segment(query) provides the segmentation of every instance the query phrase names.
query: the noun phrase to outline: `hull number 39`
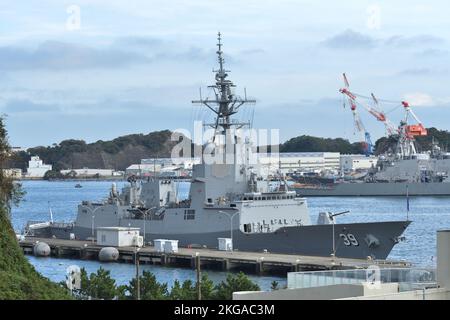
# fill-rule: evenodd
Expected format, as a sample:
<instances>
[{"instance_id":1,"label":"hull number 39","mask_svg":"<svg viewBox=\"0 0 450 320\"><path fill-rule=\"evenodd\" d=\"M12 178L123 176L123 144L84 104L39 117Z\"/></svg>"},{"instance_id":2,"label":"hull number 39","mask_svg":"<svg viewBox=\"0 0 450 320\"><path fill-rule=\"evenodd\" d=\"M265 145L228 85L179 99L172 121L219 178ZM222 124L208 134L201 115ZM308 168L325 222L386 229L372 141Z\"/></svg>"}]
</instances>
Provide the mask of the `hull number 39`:
<instances>
[{"instance_id":1,"label":"hull number 39","mask_svg":"<svg viewBox=\"0 0 450 320\"><path fill-rule=\"evenodd\" d=\"M359 246L359 243L354 235L350 233L345 234L341 233L340 236L343 240L344 245L347 246Z\"/></svg>"}]
</instances>

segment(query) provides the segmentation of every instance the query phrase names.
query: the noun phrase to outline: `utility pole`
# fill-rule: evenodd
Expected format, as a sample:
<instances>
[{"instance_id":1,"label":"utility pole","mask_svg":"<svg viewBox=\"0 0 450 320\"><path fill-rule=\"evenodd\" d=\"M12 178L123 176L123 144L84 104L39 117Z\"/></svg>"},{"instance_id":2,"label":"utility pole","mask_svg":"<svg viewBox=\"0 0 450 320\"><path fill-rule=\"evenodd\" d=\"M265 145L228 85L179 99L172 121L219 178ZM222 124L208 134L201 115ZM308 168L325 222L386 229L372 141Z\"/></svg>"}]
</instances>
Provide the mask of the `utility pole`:
<instances>
[{"instance_id":1,"label":"utility pole","mask_svg":"<svg viewBox=\"0 0 450 320\"><path fill-rule=\"evenodd\" d=\"M139 263L138 252L139 250L136 245L135 255L135 259L136 275L136 296L137 300L140 300L140 285L139 268Z\"/></svg>"},{"instance_id":2,"label":"utility pole","mask_svg":"<svg viewBox=\"0 0 450 320\"><path fill-rule=\"evenodd\" d=\"M197 284L197 296L198 300L201 300L201 277L200 260L200 256L198 252L196 252L196 266Z\"/></svg>"}]
</instances>

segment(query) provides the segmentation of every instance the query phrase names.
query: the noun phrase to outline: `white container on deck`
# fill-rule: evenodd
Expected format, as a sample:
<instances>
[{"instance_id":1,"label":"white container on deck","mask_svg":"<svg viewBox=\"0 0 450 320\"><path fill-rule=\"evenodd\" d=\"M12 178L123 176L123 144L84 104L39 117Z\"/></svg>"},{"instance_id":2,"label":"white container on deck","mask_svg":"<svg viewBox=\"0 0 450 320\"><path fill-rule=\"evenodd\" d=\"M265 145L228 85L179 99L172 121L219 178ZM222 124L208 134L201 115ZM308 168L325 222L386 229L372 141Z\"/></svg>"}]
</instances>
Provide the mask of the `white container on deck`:
<instances>
[{"instance_id":1,"label":"white container on deck","mask_svg":"<svg viewBox=\"0 0 450 320\"><path fill-rule=\"evenodd\" d=\"M164 244L164 252L167 253L177 253L178 251L178 240L166 240Z\"/></svg>"},{"instance_id":2,"label":"white container on deck","mask_svg":"<svg viewBox=\"0 0 450 320\"><path fill-rule=\"evenodd\" d=\"M96 229L97 233L97 244L103 246L119 247L130 246L136 246L136 241L135 239L139 237L139 228L119 227L99 227Z\"/></svg>"},{"instance_id":3,"label":"white container on deck","mask_svg":"<svg viewBox=\"0 0 450 320\"><path fill-rule=\"evenodd\" d=\"M231 251L233 250L233 246L232 239L230 238L218 238L218 247L220 251Z\"/></svg>"},{"instance_id":4,"label":"white container on deck","mask_svg":"<svg viewBox=\"0 0 450 320\"><path fill-rule=\"evenodd\" d=\"M167 239L154 239L154 247L157 252L164 252L165 248L164 248L166 240L167 241L169 240Z\"/></svg>"}]
</instances>

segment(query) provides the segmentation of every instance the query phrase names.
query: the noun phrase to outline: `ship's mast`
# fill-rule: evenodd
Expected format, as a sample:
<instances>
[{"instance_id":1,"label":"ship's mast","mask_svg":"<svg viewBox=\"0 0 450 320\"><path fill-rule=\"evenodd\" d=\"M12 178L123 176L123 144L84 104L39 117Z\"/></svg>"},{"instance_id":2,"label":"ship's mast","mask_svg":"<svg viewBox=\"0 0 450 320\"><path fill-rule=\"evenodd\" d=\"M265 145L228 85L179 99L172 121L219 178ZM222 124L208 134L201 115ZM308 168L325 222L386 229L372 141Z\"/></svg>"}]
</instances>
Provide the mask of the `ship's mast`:
<instances>
[{"instance_id":1,"label":"ship's mast","mask_svg":"<svg viewBox=\"0 0 450 320\"><path fill-rule=\"evenodd\" d=\"M219 68L218 70L214 70L216 83L208 87L213 89L215 97L214 99L208 99L210 98L203 99L201 95L199 100L192 101L192 103L204 105L216 114L216 120L214 124L207 124L215 129L215 134L225 134L225 132L233 126L240 128L250 124L247 122L243 123L239 123L232 120L231 116L237 113L240 107L247 103L255 103L255 100L247 99L246 95L242 98L233 94L231 88L236 86L231 81L227 79L229 70L224 69L224 64L225 62L223 57L221 33L219 31L218 35L217 52Z\"/></svg>"}]
</instances>

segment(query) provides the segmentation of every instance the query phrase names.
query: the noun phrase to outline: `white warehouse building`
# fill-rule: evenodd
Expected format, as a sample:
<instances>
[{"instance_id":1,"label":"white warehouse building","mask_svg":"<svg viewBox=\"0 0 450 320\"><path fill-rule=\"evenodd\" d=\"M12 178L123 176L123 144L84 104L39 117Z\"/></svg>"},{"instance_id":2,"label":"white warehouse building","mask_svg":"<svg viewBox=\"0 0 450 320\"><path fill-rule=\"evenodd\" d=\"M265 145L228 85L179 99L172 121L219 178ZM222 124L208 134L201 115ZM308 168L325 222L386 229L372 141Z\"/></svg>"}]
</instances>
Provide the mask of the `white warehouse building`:
<instances>
[{"instance_id":1,"label":"white warehouse building","mask_svg":"<svg viewBox=\"0 0 450 320\"><path fill-rule=\"evenodd\" d=\"M279 169L283 174L292 173L298 171L318 172L328 170L339 170L340 164L340 153L336 152L300 152L296 153L263 154L258 154L259 164L261 169L261 173L268 172L274 172Z\"/></svg>"},{"instance_id":2,"label":"white warehouse building","mask_svg":"<svg viewBox=\"0 0 450 320\"><path fill-rule=\"evenodd\" d=\"M43 161L38 157L40 156L32 156L28 166L27 173L27 177L32 178L43 178L46 172L52 170L52 165L48 165L43 163Z\"/></svg>"}]
</instances>

